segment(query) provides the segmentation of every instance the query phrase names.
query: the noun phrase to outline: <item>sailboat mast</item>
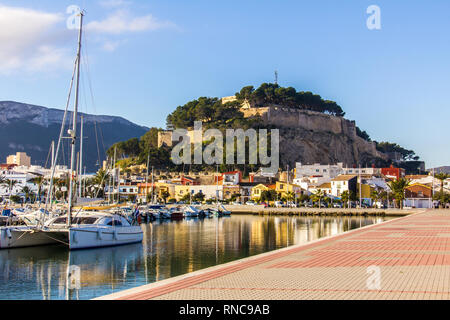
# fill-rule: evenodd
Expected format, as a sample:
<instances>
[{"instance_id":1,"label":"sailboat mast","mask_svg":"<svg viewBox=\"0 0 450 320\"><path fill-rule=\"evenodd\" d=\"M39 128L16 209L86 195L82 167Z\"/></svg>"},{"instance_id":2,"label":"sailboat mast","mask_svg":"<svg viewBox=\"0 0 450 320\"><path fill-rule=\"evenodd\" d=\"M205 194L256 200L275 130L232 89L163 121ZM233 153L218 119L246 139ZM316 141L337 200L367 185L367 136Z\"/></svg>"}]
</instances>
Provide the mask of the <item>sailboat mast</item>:
<instances>
[{"instance_id":1,"label":"sailboat mast","mask_svg":"<svg viewBox=\"0 0 450 320\"><path fill-rule=\"evenodd\" d=\"M72 129L69 133L71 138L71 165L70 172L69 197L68 212L67 225L69 226L71 225L72 211L73 201L72 197L73 193L74 185L73 186L74 180L73 171L74 171L76 140L77 119L77 115L79 98L79 93L80 71L81 49L82 35L82 28L84 12L80 12L80 26L78 40L77 60L76 69L76 87L75 102L73 116L73 124Z\"/></svg>"},{"instance_id":2,"label":"sailboat mast","mask_svg":"<svg viewBox=\"0 0 450 320\"><path fill-rule=\"evenodd\" d=\"M154 202L154 168L152 165L152 175L151 190L151 204L155 203Z\"/></svg>"},{"instance_id":3,"label":"sailboat mast","mask_svg":"<svg viewBox=\"0 0 450 320\"><path fill-rule=\"evenodd\" d=\"M80 141L80 149L79 168L79 198L83 197L82 196L82 182L83 176L82 172L83 168L83 138L84 140L83 134L83 130L84 120L82 115L81 117L81 122Z\"/></svg>"},{"instance_id":4,"label":"sailboat mast","mask_svg":"<svg viewBox=\"0 0 450 320\"><path fill-rule=\"evenodd\" d=\"M52 169L54 165L55 155L55 141L52 141L51 147L52 153L51 152L52 156L51 163L51 167Z\"/></svg>"},{"instance_id":5,"label":"sailboat mast","mask_svg":"<svg viewBox=\"0 0 450 320\"><path fill-rule=\"evenodd\" d=\"M147 165L145 185L145 198L144 203L148 203L148 184L149 168L150 156L150 152L149 152L147 161Z\"/></svg>"}]
</instances>

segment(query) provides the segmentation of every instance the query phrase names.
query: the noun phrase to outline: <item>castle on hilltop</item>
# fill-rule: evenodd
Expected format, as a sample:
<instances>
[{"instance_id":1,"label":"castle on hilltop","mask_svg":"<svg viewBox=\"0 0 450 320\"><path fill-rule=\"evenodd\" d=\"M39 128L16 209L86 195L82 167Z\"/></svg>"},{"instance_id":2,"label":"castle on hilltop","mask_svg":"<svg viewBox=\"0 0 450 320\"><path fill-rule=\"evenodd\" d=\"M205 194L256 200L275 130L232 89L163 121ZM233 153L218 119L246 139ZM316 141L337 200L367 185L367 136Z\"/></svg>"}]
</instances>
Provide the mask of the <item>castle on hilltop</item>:
<instances>
[{"instance_id":1,"label":"castle on hilltop","mask_svg":"<svg viewBox=\"0 0 450 320\"><path fill-rule=\"evenodd\" d=\"M292 108L279 105L272 104L262 107L252 107L248 101L242 103L240 110L244 115L245 118L260 116L264 124L271 125L279 128L302 129L320 133L320 132L338 135L342 134L351 138L357 138L355 121L348 120L343 118L324 113L301 109ZM172 147L172 130L158 132L158 148L164 145ZM236 95L221 98L222 104L237 101ZM194 138L193 131L188 131L188 135L193 143L195 142Z\"/></svg>"}]
</instances>

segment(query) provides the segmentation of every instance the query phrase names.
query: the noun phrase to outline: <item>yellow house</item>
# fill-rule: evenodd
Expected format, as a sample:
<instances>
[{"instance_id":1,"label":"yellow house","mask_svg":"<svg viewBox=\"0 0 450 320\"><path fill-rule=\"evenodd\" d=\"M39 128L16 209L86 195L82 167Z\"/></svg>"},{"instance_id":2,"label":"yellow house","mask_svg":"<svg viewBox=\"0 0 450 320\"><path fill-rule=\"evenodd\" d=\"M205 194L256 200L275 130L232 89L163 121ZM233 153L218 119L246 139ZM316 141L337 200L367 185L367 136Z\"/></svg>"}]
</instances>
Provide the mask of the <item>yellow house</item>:
<instances>
[{"instance_id":1,"label":"yellow house","mask_svg":"<svg viewBox=\"0 0 450 320\"><path fill-rule=\"evenodd\" d=\"M170 194L169 195L168 199L173 198L175 198L175 185L170 183L162 182L156 182L152 185L151 183L140 183L136 186L138 186L138 195L140 198L144 198L152 193L158 198L162 199L162 193L166 191Z\"/></svg>"},{"instance_id":2,"label":"yellow house","mask_svg":"<svg viewBox=\"0 0 450 320\"><path fill-rule=\"evenodd\" d=\"M361 187L361 198L364 199L371 199L371 194L375 189L369 185L365 184L362 184ZM359 189L358 190L357 197L359 197ZM359 188L359 184L358 183L358 188Z\"/></svg>"},{"instance_id":3,"label":"yellow house","mask_svg":"<svg viewBox=\"0 0 450 320\"><path fill-rule=\"evenodd\" d=\"M175 185L175 197L177 201L180 201L181 197L182 198L187 194L189 194L190 190L190 186L188 185Z\"/></svg>"},{"instance_id":4,"label":"yellow house","mask_svg":"<svg viewBox=\"0 0 450 320\"><path fill-rule=\"evenodd\" d=\"M171 183L163 182L156 182L156 184L158 192L158 197L161 198L162 198L162 193L164 192L168 192L169 194L169 198L175 198L175 185Z\"/></svg>"},{"instance_id":5,"label":"yellow house","mask_svg":"<svg viewBox=\"0 0 450 320\"><path fill-rule=\"evenodd\" d=\"M251 199L254 201L258 201L260 198L263 191L267 191L271 189L276 189L276 187L275 185L271 185L259 184L257 185L251 189Z\"/></svg>"},{"instance_id":6,"label":"yellow house","mask_svg":"<svg viewBox=\"0 0 450 320\"><path fill-rule=\"evenodd\" d=\"M276 182L276 186L275 188L276 192L281 194L281 197L283 197L287 195L287 193L291 192L295 194L299 194L303 191L302 190L301 186L294 184L291 183L287 184L286 182L278 181Z\"/></svg>"}]
</instances>

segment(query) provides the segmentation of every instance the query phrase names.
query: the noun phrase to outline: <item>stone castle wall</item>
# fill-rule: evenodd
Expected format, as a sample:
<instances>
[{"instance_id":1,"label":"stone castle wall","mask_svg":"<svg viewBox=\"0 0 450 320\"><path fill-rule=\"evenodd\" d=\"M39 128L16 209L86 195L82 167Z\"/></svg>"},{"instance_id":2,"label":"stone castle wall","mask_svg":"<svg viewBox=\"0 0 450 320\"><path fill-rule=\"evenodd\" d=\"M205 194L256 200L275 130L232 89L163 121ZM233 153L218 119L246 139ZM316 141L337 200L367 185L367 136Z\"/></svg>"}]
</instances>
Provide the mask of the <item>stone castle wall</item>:
<instances>
[{"instance_id":1,"label":"stone castle wall","mask_svg":"<svg viewBox=\"0 0 450 320\"><path fill-rule=\"evenodd\" d=\"M241 109L245 118L260 115L265 124L274 126L280 129L281 146L280 150L288 162L293 163L297 161L308 162L321 162L325 163L345 162L349 166L365 159L378 158L386 159L386 155L377 151L374 142L369 142L357 136L355 122L344 118L307 110L303 110L274 105L258 108L249 108L244 105ZM158 146L166 145L172 147L172 131L166 131L158 133ZM189 131L190 138L193 143L193 131ZM226 97L225 102L232 101L231 97Z\"/></svg>"}]
</instances>

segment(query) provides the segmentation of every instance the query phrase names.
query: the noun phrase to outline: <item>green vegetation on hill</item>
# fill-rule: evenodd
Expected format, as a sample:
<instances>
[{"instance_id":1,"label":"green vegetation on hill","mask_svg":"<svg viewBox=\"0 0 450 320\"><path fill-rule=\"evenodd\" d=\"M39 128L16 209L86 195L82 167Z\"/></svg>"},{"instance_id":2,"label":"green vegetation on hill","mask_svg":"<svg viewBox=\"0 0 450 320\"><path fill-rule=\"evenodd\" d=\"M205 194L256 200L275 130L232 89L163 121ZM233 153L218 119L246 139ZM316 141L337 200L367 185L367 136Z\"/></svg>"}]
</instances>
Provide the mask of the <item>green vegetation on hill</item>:
<instances>
[{"instance_id":1,"label":"green vegetation on hill","mask_svg":"<svg viewBox=\"0 0 450 320\"><path fill-rule=\"evenodd\" d=\"M239 102L248 101L252 107L262 107L271 104L282 105L288 107L326 113L336 116L343 117L345 114L340 106L336 102L328 100L323 100L321 96L310 92L297 92L295 88L291 87L285 88L275 84L267 83L263 83L260 87L256 89L252 86L247 86L242 89L235 95Z\"/></svg>"},{"instance_id":2,"label":"green vegetation on hill","mask_svg":"<svg viewBox=\"0 0 450 320\"><path fill-rule=\"evenodd\" d=\"M416 155L414 151L412 150L408 150L402 147L395 143L383 142L376 142L376 146L377 150L386 153L396 152L401 155L403 160L406 161L416 161L420 159L420 157Z\"/></svg>"},{"instance_id":3,"label":"green vegetation on hill","mask_svg":"<svg viewBox=\"0 0 450 320\"><path fill-rule=\"evenodd\" d=\"M220 98L215 98L201 97L182 106L177 107L177 109L167 117L167 125L176 128L189 128L193 127L195 121L202 121L205 127L224 128L242 128L244 129L257 126L260 122L259 117L251 118L244 118L244 114L240 111L241 105L238 101L230 102L223 104Z\"/></svg>"},{"instance_id":4,"label":"green vegetation on hill","mask_svg":"<svg viewBox=\"0 0 450 320\"><path fill-rule=\"evenodd\" d=\"M241 89L236 95L237 101L222 104L221 98L213 98L201 97L182 106L177 107L177 109L167 117L167 124L176 128L185 128L192 127L195 121L202 121L209 127L221 128L225 127L230 128L235 128L239 127L244 129L260 125L260 120L258 117L250 118L245 118L240 109L245 100L253 107L263 107L271 104L282 105L288 107L325 113L341 117L345 115L342 109L336 102L322 99L320 95L317 95L310 92L298 92L292 87L285 88L275 84L263 83L260 87L255 90L253 86L247 86Z\"/></svg>"},{"instance_id":5,"label":"green vegetation on hill","mask_svg":"<svg viewBox=\"0 0 450 320\"><path fill-rule=\"evenodd\" d=\"M170 166L173 164L170 160L170 148L164 147L158 149L158 132L163 130L162 129L153 127L139 139L135 138L125 141L119 142L113 145L108 149L107 154L110 159L114 159L114 154L116 151L116 159L119 160L127 159L127 161L122 161L120 166L125 166L138 165L146 163L149 155L150 155L150 163L155 166L160 167Z\"/></svg>"}]
</instances>

